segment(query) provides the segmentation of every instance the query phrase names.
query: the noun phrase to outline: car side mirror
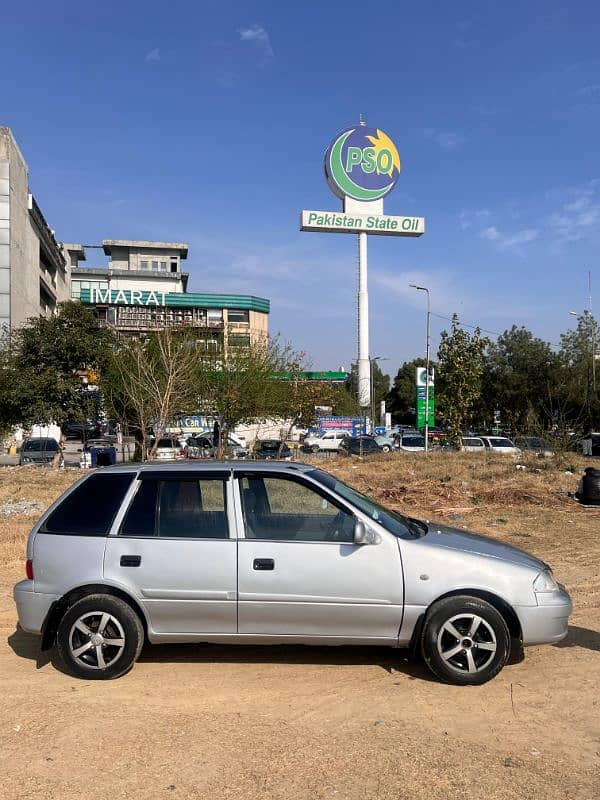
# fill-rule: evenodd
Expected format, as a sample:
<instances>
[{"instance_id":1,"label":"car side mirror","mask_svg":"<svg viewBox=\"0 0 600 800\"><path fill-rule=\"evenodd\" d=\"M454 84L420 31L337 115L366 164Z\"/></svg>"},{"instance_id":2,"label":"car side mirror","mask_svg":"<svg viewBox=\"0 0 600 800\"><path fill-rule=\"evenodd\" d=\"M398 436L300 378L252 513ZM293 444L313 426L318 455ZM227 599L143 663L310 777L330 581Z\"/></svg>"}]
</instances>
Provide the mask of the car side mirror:
<instances>
[{"instance_id":1,"label":"car side mirror","mask_svg":"<svg viewBox=\"0 0 600 800\"><path fill-rule=\"evenodd\" d=\"M381 543L381 538L378 533L368 528L361 520L355 521L353 541L357 545L375 545Z\"/></svg>"}]
</instances>

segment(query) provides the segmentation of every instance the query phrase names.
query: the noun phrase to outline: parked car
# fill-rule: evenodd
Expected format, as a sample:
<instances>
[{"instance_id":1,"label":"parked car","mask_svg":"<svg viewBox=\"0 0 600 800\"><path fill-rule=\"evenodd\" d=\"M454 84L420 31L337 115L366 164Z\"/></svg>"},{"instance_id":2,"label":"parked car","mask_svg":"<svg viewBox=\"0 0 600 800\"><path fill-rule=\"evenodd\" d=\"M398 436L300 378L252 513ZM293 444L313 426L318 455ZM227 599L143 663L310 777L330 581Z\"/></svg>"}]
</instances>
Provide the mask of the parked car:
<instances>
[{"instance_id":1,"label":"parked car","mask_svg":"<svg viewBox=\"0 0 600 800\"><path fill-rule=\"evenodd\" d=\"M425 437L417 433L402 433L397 439L399 450L404 451L417 452L425 450Z\"/></svg>"},{"instance_id":2,"label":"parked car","mask_svg":"<svg viewBox=\"0 0 600 800\"><path fill-rule=\"evenodd\" d=\"M394 449L397 449L397 445L395 440L393 436L388 434L380 434L373 437L383 452L389 452Z\"/></svg>"},{"instance_id":3,"label":"parked car","mask_svg":"<svg viewBox=\"0 0 600 800\"><path fill-rule=\"evenodd\" d=\"M515 445L522 451L526 453L534 453L542 457L551 457L555 454L551 444L547 440L537 437L518 437L515 441Z\"/></svg>"},{"instance_id":4,"label":"parked car","mask_svg":"<svg viewBox=\"0 0 600 800\"><path fill-rule=\"evenodd\" d=\"M262 459L275 459L290 460L292 454L288 445L280 440L276 439L269 439L265 440L256 440L253 449L253 454L255 458Z\"/></svg>"},{"instance_id":5,"label":"parked car","mask_svg":"<svg viewBox=\"0 0 600 800\"><path fill-rule=\"evenodd\" d=\"M348 430L327 430L320 434L315 436L308 436L303 440L302 449L309 452L316 453L323 451L337 451L342 441L348 434Z\"/></svg>"},{"instance_id":6,"label":"parked car","mask_svg":"<svg viewBox=\"0 0 600 800\"><path fill-rule=\"evenodd\" d=\"M40 466L64 466L64 459L62 450L58 442L52 438L36 438L32 437L24 441L20 451L19 464L21 465L34 464Z\"/></svg>"},{"instance_id":7,"label":"parked car","mask_svg":"<svg viewBox=\"0 0 600 800\"><path fill-rule=\"evenodd\" d=\"M63 431L66 440L77 440L84 442L91 438L98 438L101 434L101 428L98 424L87 421L83 422L75 422L69 423L65 426Z\"/></svg>"},{"instance_id":8,"label":"parked car","mask_svg":"<svg viewBox=\"0 0 600 800\"><path fill-rule=\"evenodd\" d=\"M45 511L30 533L27 545L26 579L14 586L20 628L42 637L42 649L56 645L58 655L69 673L88 680L115 678L131 669L145 643L200 642L386 645L393 648L413 646L438 678L455 684L481 684L494 677L508 661L513 639L525 645L557 642L565 637L572 608L568 592L555 580L549 566L528 553L493 539L407 517L388 509L321 470L293 462L228 462L122 465L87 473Z\"/></svg>"},{"instance_id":9,"label":"parked car","mask_svg":"<svg viewBox=\"0 0 600 800\"><path fill-rule=\"evenodd\" d=\"M181 460L185 458L186 454L179 443L176 438L163 437L158 440L157 446L155 451L154 460L159 461L164 461Z\"/></svg>"},{"instance_id":10,"label":"parked car","mask_svg":"<svg viewBox=\"0 0 600 800\"><path fill-rule=\"evenodd\" d=\"M521 450L508 438L497 436L489 436L485 435L480 437L483 440L485 448L490 452L505 454L517 455L521 454Z\"/></svg>"},{"instance_id":11,"label":"parked car","mask_svg":"<svg viewBox=\"0 0 600 800\"><path fill-rule=\"evenodd\" d=\"M79 466L82 468L89 468L114 465L117 460L116 449L113 442L107 439L90 439L85 443L81 453Z\"/></svg>"},{"instance_id":12,"label":"parked car","mask_svg":"<svg viewBox=\"0 0 600 800\"><path fill-rule=\"evenodd\" d=\"M486 448L483 439L479 437L468 436L464 437L461 437L461 450L465 452L485 452Z\"/></svg>"},{"instance_id":13,"label":"parked car","mask_svg":"<svg viewBox=\"0 0 600 800\"><path fill-rule=\"evenodd\" d=\"M200 436L196 436L188 438L185 448L186 454L189 459L210 458L217 456L217 448L213 443L213 439L212 435L207 434ZM240 444L239 440L229 437L223 439L222 445L231 452L234 458L244 458L248 457L248 448Z\"/></svg>"},{"instance_id":14,"label":"parked car","mask_svg":"<svg viewBox=\"0 0 600 800\"><path fill-rule=\"evenodd\" d=\"M367 435L362 437L346 437L342 442L339 449L340 454L347 455L354 455L358 456L380 454L383 452L383 448L377 443L376 439Z\"/></svg>"}]
</instances>

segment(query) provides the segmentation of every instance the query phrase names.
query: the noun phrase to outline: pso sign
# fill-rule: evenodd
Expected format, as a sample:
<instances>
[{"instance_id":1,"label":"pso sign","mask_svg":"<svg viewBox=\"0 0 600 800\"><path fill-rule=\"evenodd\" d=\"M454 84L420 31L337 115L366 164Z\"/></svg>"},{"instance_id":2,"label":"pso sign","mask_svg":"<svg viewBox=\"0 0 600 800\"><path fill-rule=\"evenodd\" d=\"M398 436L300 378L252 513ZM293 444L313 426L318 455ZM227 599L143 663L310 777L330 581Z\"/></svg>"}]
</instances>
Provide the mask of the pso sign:
<instances>
[{"instance_id":1,"label":"pso sign","mask_svg":"<svg viewBox=\"0 0 600 800\"><path fill-rule=\"evenodd\" d=\"M391 191L397 182L401 167L398 151L392 140L381 130L359 125L341 131L333 140L326 151L324 165L327 181L334 194L342 199L348 197L360 201L373 201L381 199Z\"/></svg>"}]
</instances>

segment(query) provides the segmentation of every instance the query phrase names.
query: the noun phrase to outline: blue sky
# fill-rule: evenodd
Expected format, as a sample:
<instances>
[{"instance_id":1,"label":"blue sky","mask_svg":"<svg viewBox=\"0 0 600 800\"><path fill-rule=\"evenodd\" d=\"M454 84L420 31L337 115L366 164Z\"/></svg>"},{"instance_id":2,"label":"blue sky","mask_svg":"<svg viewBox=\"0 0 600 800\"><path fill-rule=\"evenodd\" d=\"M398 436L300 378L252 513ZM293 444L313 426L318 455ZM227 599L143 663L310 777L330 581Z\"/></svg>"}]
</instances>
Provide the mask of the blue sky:
<instances>
[{"instance_id":1,"label":"blue sky","mask_svg":"<svg viewBox=\"0 0 600 800\"><path fill-rule=\"evenodd\" d=\"M83 3L34 1L7 6L2 16L4 79L0 88L0 123L12 127L30 168L31 186L58 239L95 244L105 237L188 241L190 290L249 293L272 299L271 330L306 352L315 368L348 367L356 352L356 239L352 236L298 232L298 214L304 208L336 210L341 206L322 177L322 153L335 133L364 115L369 126L382 128L396 143L403 163L398 185L386 200L386 214L425 215L428 231L422 238L369 237L371 355L389 358L380 365L388 372L424 351L424 296L407 287L416 281L430 287L434 313L500 332L516 323L553 342L574 322L567 311L586 307L588 268L600 309L600 271L597 267L600 238L600 6L594 2L557 2L553 0L404 3L201 1ZM432 320L433 350L447 321L436 316ZM104 262L90 250L87 265Z\"/></svg>"}]
</instances>

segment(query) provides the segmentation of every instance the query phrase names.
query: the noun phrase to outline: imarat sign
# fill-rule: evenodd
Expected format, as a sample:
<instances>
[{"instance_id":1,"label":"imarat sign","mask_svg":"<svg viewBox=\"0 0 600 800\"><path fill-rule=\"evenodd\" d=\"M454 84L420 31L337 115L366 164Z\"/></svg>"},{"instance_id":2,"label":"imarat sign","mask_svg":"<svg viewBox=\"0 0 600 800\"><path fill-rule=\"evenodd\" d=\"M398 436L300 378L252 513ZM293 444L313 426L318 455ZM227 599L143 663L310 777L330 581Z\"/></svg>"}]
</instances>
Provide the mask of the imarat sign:
<instances>
[{"instance_id":1,"label":"imarat sign","mask_svg":"<svg viewBox=\"0 0 600 800\"><path fill-rule=\"evenodd\" d=\"M122 290L113 290L98 288L90 288L90 302L94 304L117 304L147 306L151 305L160 306L165 306L167 293L159 291Z\"/></svg>"},{"instance_id":2,"label":"imarat sign","mask_svg":"<svg viewBox=\"0 0 600 800\"><path fill-rule=\"evenodd\" d=\"M301 212L301 231L310 231L342 233L355 233L363 231L373 234L408 236L421 236L425 231L425 218L419 217L377 215L307 210Z\"/></svg>"}]
</instances>

